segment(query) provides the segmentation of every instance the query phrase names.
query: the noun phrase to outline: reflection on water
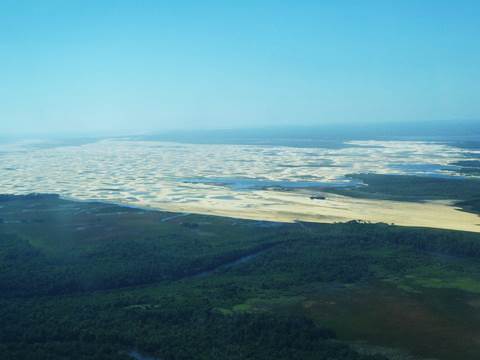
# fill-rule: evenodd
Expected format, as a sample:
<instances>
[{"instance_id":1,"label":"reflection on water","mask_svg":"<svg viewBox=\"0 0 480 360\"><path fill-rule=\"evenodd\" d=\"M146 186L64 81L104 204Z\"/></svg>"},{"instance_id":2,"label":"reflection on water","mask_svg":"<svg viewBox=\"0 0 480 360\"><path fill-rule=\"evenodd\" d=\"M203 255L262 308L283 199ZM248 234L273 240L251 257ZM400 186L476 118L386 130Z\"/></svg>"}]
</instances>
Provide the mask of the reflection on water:
<instances>
[{"instance_id":1,"label":"reflection on water","mask_svg":"<svg viewBox=\"0 0 480 360\"><path fill-rule=\"evenodd\" d=\"M234 190L268 189L268 188L277 189L291 189L329 187L344 187L355 186L361 184L360 180L346 178L342 178L335 181L326 182L318 181L298 181L276 180L272 180L249 178L238 178L219 177L215 178L187 178L183 179L183 182L193 184L206 184L211 185L224 186Z\"/></svg>"}]
</instances>

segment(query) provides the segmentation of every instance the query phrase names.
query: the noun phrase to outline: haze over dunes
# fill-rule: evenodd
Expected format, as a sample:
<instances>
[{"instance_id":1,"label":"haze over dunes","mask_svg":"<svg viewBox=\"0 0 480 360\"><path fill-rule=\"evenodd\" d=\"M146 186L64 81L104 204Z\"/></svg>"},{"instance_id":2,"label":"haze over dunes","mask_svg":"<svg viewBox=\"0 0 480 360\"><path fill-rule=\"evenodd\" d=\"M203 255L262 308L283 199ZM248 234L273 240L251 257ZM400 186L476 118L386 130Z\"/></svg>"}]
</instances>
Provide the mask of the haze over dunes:
<instances>
[{"instance_id":1,"label":"haze over dunes","mask_svg":"<svg viewBox=\"0 0 480 360\"><path fill-rule=\"evenodd\" d=\"M460 178L456 163L480 152L434 142L406 141L349 141L334 147L315 148L256 145L222 145L190 144L122 139L109 139L81 145L49 147L47 143L35 143L11 144L3 148L0 172L0 187L7 193L22 194L34 192L53 193L80 200L99 200L150 208L264 220L289 221L300 220L322 222L340 222L352 220L393 223L401 225L435 227L480 232L480 219L477 215L457 210L448 197L413 202L393 201L378 199L357 199L346 196L322 193L333 188L348 188L361 185L359 181L346 175L354 173L366 173L412 175L452 178Z\"/></svg>"}]
</instances>

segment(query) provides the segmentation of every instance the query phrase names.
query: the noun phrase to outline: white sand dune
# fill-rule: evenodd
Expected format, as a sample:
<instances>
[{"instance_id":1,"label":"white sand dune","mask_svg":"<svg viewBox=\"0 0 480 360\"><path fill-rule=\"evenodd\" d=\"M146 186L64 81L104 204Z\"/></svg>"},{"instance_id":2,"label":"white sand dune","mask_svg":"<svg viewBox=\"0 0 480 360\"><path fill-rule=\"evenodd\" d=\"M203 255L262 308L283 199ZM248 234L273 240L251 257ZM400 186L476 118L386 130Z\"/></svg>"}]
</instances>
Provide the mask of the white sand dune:
<instances>
[{"instance_id":1,"label":"white sand dune","mask_svg":"<svg viewBox=\"0 0 480 360\"><path fill-rule=\"evenodd\" d=\"M480 218L476 215L456 210L448 201L420 203L357 199L329 194L325 200L311 200L308 191L296 189L288 191L222 186L222 179L246 179L263 184L270 182L286 184L305 182L329 184L347 182L345 174L367 172L386 174L422 174L426 171L445 175L450 163L464 158L464 150L443 144L431 142L397 141L380 141L350 142L355 146L336 149L246 145L203 145L121 140L106 140L77 146L22 150L22 146L13 146L1 153L0 174L0 193L26 194L31 192L54 193L80 200L99 200L158 209L227 216L242 218L281 221L295 221L340 222L352 220L393 223L400 225L432 227L480 232ZM200 181L186 181L186 179L200 179Z\"/></svg>"},{"instance_id":2,"label":"white sand dune","mask_svg":"<svg viewBox=\"0 0 480 360\"><path fill-rule=\"evenodd\" d=\"M326 200L313 200L303 192L285 192L269 190L249 193L234 200L222 201L215 201L204 199L196 202L179 204L163 202L144 204L149 207L172 211L176 211L224 216L247 219L293 222L297 220L330 223L357 220L372 222L392 223L405 226L414 226L480 232L480 216L454 208L449 201L415 202L405 202L381 200L360 199L337 195L325 194Z\"/></svg>"}]
</instances>

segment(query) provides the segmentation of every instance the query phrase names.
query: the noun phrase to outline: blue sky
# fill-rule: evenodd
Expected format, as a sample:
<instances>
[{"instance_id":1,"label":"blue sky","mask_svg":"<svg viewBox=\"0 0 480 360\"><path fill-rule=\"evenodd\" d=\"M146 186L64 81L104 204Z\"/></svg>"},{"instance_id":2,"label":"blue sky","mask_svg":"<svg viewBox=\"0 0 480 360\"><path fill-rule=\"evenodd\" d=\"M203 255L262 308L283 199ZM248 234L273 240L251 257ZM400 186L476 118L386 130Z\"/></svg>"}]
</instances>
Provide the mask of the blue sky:
<instances>
[{"instance_id":1,"label":"blue sky","mask_svg":"<svg viewBox=\"0 0 480 360\"><path fill-rule=\"evenodd\" d=\"M480 119L480 1L426 0L333 1L151 1L1 0L0 5L0 133L42 133L137 132L185 129L226 128L287 125L315 125L329 123Z\"/></svg>"}]
</instances>

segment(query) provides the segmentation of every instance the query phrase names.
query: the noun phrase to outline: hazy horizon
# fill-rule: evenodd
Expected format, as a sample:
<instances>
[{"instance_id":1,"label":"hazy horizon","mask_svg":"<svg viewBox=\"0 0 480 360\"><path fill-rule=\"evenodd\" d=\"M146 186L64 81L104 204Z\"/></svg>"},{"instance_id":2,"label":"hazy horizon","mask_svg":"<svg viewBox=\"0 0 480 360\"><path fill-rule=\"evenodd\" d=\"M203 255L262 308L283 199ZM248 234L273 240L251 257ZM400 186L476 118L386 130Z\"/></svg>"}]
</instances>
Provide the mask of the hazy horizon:
<instances>
[{"instance_id":1,"label":"hazy horizon","mask_svg":"<svg viewBox=\"0 0 480 360\"><path fill-rule=\"evenodd\" d=\"M230 143L250 141L270 141L274 143L279 140L290 140L294 142L298 140L336 141L376 139L391 140L463 140L476 140L480 134L480 121L470 120L448 121L444 120L439 122L432 121L416 122L394 122L384 123L366 122L332 123L313 125L254 126L248 127L244 126L220 128L161 129L150 131L120 131L113 129L109 131L98 131L32 132L27 130L22 132L0 134L0 141L14 141L30 139L49 140L77 141L83 139L96 139L122 137L130 137L143 140L215 143Z\"/></svg>"},{"instance_id":2,"label":"hazy horizon","mask_svg":"<svg viewBox=\"0 0 480 360\"><path fill-rule=\"evenodd\" d=\"M34 134L131 134L186 130L227 129L295 126L310 127L371 123L382 125L399 123L464 121L480 119L480 44L480 4L475 1L391 1L297 2L249 1L234 5L213 1L202 2L182 1L177 3L113 1L92 2L78 1L6 1L0 3L0 76L1 80L0 135Z\"/></svg>"}]
</instances>

